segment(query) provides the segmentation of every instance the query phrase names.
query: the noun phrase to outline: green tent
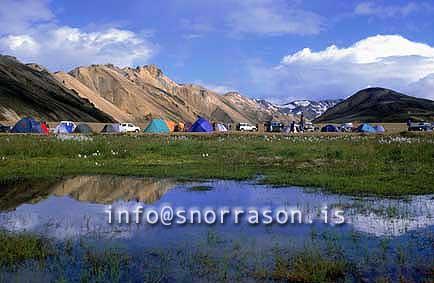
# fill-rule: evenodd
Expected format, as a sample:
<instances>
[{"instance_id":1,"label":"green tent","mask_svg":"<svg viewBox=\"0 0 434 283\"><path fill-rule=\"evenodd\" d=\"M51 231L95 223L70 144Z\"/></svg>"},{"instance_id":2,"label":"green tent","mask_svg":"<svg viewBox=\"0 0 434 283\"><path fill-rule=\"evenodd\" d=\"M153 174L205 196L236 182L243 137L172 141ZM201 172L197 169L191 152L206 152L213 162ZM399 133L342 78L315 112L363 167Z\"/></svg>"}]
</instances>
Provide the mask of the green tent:
<instances>
[{"instance_id":1,"label":"green tent","mask_svg":"<svg viewBox=\"0 0 434 283\"><path fill-rule=\"evenodd\" d=\"M144 131L144 132L149 133L170 133L170 129L169 129L165 120L161 119L152 119L152 120L145 130Z\"/></svg>"}]
</instances>

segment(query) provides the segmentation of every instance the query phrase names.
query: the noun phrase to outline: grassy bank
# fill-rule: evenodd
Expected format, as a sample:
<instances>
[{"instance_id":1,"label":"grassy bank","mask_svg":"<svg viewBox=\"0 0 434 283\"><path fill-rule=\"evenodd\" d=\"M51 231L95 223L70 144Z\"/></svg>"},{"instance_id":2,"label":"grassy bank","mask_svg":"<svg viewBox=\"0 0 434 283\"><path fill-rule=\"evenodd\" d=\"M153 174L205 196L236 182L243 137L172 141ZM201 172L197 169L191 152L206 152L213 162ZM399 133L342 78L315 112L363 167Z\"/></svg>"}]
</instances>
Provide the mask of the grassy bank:
<instances>
[{"instance_id":1,"label":"grassy bank","mask_svg":"<svg viewBox=\"0 0 434 283\"><path fill-rule=\"evenodd\" d=\"M203 178L236 179L248 179L260 175L264 176L264 182L279 185L292 185L324 188L332 192L350 194L369 194L395 196L410 194L425 194L434 193L434 147L432 135L399 136L369 135L316 135L287 137L280 135L231 135L194 136L118 136L104 135L94 136L87 139L75 138L71 140L60 139L52 136L16 135L0 135L0 181L4 184L17 179L37 178L41 179L78 174L112 174L160 177L173 177L181 180Z\"/></svg>"},{"instance_id":2,"label":"grassy bank","mask_svg":"<svg viewBox=\"0 0 434 283\"><path fill-rule=\"evenodd\" d=\"M140 248L133 251L120 247L112 246L102 249L93 243L85 240L58 242L34 235L5 233L0 231L0 239L7 240L4 247L0 247L0 282L7 282L231 282L329 282L431 282L434 277L432 262L433 256L432 252L414 254L416 244L420 246L421 240L416 233L408 242L398 243L388 239L379 240L373 239L369 247L364 247L357 234L344 238L332 233L311 234L301 245L291 241L265 249L246 239L242 240L229 241L217 233L209 231L206 238L197 241L193 246L182 246L162 249L154 248ZM428 251L432 235L427 235L426 247ZM18 244L16 249L12 244Z\"/></svg>"}]
</instances>

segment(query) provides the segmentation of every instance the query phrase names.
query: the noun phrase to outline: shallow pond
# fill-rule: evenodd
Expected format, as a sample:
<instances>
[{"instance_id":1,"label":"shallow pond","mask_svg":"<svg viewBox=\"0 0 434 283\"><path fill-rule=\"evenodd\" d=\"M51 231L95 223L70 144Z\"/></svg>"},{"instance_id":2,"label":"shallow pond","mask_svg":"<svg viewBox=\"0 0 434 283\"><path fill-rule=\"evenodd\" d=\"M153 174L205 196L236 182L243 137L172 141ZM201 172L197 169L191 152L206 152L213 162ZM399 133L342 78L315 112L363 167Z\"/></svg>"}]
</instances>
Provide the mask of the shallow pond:
<instances>
[{"instance_id":1,"label":"shallow pond","mask_svg":"<svg viewBox=\"0 0 434 283\"><path fill-rule=\"evenodd\" d=\"M339 279L352 281L363 280L369 281L385 278L392 281L405 278L417 281L430 280L434 268L434 195L418 196L402 199L384 199L341 196L296 187L286 188L276 188L251 182L213 181L190 183L177 183L171 180L164 180L108 176L77 176L29 189L29 185L10 188L14 196L1 199L0 228L13 232L24 231L46 236L62 246L67 240L76 243L84 241L97 249L106 249L115 247L131 257L127 272L119 268L119 278L134 281L153 280L170 281L224 281L228 279L240 281L260 280L264 281L287 280L289 275L276 275L276 258L291 258L292 254L308 254L314 251L331 258L344 258L347 273ZM147 223L143 220L146 213L152 210L159 212L166 207L173 209L173 216L185 208L186 223L178 224L174 220L168 225ZM297 211L294 223L279 224L274 217L272 224L264 224L262 216L257 224L248 222L249 211L258 211L261 217L264 210L272 211L271 215L280 209L290 212ZM195 216L188 216L192 209L203 213L212 210L217 212L216 222L207 224L205 218L198 224L199 215L194 224ZM69 280L81 280L81 268L62 258L69 266L69 272L63 276ZM130 224L118 223L118 214L121 210L130 212ZM139 223L135 223L136 216L133 212L139 206L144 208ZM222 225L218 212L227 208L230 212ZM345 224L338 224L336 211L342 211ZM35 265L21 267L34 276ZM234 210L243 211L235 225L234 221ZM45 272L58 276L56 267ZM82 260L82 252L76 252L75 260ZM221 263L235 261L228 266ZM192 270L203 270L193 275ZM218 272L227 268L223 275Z\"/></svg>"}]
</instances>

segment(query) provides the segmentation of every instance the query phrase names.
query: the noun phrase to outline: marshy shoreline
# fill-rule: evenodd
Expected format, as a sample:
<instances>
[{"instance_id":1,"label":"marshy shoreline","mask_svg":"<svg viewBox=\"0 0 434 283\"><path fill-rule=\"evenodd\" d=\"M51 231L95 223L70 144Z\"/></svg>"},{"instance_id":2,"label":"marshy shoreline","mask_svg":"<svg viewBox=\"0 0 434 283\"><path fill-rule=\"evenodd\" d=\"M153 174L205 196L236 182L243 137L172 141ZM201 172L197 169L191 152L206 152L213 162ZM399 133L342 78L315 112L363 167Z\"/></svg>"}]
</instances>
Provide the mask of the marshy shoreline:
<instances>
[{"instance_id":1,"label":"marshy shoreline","mask_svg":"<svg viewBox=\"0 0 434 283\"><path fill-rule=\"evenodd\" d=\"M358 135L350 134L328 135L323 134L290 136L277 134L257 135L224 134L214 135L117 135L69 136L67 139L61 136L20 135L0 135L0 182L5 185L12 182L31 182L35 180L47 182L51 179L68 176L99 174L164 178L173 178L179 181L187 181L203 179L247 180L262 176L260 183L282 186L298 186L319 188L332 193L355 195L370 195L390 197L434 193L434 139L432 134L420 134L405 133L389 135Z\"/></svg>"}]
</instances>

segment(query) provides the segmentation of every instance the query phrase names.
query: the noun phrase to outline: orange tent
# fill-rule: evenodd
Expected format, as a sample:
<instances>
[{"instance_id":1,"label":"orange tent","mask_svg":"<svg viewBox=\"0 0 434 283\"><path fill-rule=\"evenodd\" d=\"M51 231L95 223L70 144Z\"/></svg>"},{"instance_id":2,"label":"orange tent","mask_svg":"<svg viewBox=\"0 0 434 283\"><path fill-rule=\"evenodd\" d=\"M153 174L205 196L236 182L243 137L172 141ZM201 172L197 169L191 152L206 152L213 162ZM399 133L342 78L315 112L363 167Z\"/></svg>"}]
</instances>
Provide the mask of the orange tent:
<instances>
[{"instance_id":1,"label":"orange tent","mask_svg":"<svg viewBox=\"0 0 434 283\"><path fill-rule=\"evenodd\" d=\"M166 123L168 127L171 132L174 132L176 124L172 121L170 120L166 120Z\"/></svg>"}]
</instances>

